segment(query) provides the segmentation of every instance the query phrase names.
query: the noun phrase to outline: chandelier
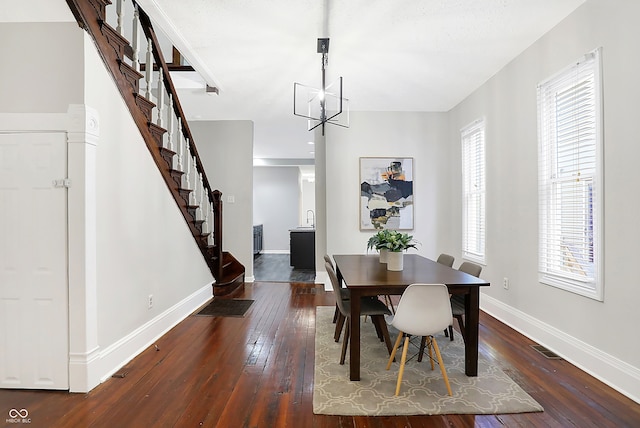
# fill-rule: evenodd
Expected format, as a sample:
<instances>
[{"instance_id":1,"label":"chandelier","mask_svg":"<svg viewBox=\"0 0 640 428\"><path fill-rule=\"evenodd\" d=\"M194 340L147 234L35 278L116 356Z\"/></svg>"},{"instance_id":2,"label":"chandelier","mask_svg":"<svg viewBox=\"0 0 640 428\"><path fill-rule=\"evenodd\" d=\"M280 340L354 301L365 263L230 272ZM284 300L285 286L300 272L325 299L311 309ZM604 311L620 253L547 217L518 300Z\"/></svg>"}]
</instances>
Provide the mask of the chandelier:
<instances>
[{"instance_id":1,"label":"chandelier","mask_svg":"<svg viewBox=\"0 0 640 428\"><path fill-rule=\"evenodd\" d=\"M322 125L322 135L324 135L325 124L331 124L349 128L349 119L348 100L342 96L342 77L328 86L326 84L326 69L328 62L329 38L319 38L317 42L317 52L322 54L321 77L321 88L316 88L298 83L294 83L294 115L303 117L308 119L308 130L310 131Z\"/></svg>"}]
</instances>

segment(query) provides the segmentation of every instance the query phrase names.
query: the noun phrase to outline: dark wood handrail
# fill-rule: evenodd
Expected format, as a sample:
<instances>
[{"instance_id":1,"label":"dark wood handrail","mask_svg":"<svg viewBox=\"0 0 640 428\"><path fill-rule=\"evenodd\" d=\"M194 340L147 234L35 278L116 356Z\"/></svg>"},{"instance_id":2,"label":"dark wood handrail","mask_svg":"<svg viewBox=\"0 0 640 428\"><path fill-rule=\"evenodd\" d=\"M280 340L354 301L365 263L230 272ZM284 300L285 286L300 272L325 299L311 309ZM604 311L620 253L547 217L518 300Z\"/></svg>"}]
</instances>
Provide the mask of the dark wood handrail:
<instances>
[{"instance_id":1,"label":"dark wood handrail","mask_svg":"<svg viewBox=\"0 0 640 428\"><path fill-rule=\"evenodd\" d=\"M189 196L195 189L182 189L182 177L184 171L173 170L173 156L177 154L163 145L163 135L167 130L151 122L152 110L155 106L151 100L147 100L139 91L140 72L124 62L125 58L132 59L133 50L129 42L105 21L106 7L111 4L111 0L66 0L79 25L91 35L107 69L113 76L116 84L130 111L152 156L183 215L216 281L214 285L214 293L219 295L232 293L244 283L244 267L230 254L222 251L222 193L218 190L214 190L208 179L176 90L171 78L170 67L165 60L155 31L149 17L134 0L131 1L138 12L138 22L144 33L146 40L150 41L154 63L144 65L162 70L162 88L172 99L173 111L169 113L181 122L181 136L187 143L186 150L195 163L194 167L198 177L202 177L203 197L206 196L211 205L213 218L206 224L214 230L203 233L202 225L204 220L197 218L197 205L191 205ZM213 245L208 244L211 233Z\"/></svg>"},{"instance_id":2,"label":"dark wood handrail","mask_svg":"<svg viewBox=\"0 0 640 428\"><path fill-rule=\"evenodd\" d=\"M195 158L197 170L202 174L204 185L208 192L210 201L214 202L211 194L212 188L207 178L204 167L200 159L196 146L183 110L178 97L177 92L170 76L170 70L165 60L151 22L147 14L138 6L140 21L141 25L146 36L150 39L152 43L154 59L156 63L163 70L163 82L168 93L173 96L173 101L174 112L178 118L182 118L182 126L183 136L189 140L189 148L191 155Z\"/></svg>"}]
</instances>

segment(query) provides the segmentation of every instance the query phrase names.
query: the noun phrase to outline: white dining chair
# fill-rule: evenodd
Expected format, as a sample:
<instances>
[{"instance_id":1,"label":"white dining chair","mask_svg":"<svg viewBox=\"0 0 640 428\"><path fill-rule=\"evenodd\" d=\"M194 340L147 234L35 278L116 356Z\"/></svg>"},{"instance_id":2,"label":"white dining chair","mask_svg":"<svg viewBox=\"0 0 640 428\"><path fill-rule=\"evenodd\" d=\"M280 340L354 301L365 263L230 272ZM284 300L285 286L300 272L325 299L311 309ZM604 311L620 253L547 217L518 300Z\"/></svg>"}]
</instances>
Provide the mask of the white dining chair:
<instances>
[{"instance_id":1,"label":"white dining chair","mask_svg":"<svg viewBox=\"0 0 640 428\"><path fill-rule=\"evenodd\" d=\"M451 389L446 371L434 334L442 331L452 323L453 318L447 285L442 284L411 284L405 290L397 306L395 314L389 324L396 328L399 332L386 367L389 371L403 337L405 337L396 388L395 395L399 395L409 344L410 336L426 336L426 344L428 348L432 371L434 367L433 351L435 352L446 386L449 395L452 395Z\"/></svg>"}]
</instances>

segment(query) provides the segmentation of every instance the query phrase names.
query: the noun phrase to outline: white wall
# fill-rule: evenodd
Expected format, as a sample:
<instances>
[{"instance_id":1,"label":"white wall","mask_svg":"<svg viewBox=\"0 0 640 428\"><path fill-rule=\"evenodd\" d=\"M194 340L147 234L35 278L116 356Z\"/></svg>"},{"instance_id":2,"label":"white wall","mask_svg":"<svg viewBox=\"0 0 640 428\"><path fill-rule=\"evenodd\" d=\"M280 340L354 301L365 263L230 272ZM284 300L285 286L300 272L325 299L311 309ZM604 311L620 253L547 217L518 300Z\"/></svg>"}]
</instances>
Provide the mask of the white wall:
<instances>
[{"instance_id":1,"label":"white wall","mask_svg":"<svg viewBox=\"0 0 640 428\"><path fill-rule=\"evenodd\" d=\"M289 235L289 230L300 225L299 218L301 192L300 185L300 169L296 166L255 166L254 171L253 189L254 209L254 214L253 218L254 224L263 224L263 248L265 253L288 253L290 248Z\"/></svg>"},{"instance_id":2,"label":"white wall","mask_svg":"<svg viewBox=\"0 0 640 428\"><path fill-rule=\"evenodd\" d=\"M80 244L87 257L77 257L77 251L70 255L70 262L81 260L84 266L70 265L69 270L74 282L69 291L70 315L73 319L70 358L72 391L86 391L108 376L210 297L212 277L186 224L153 161L130 115L88 36L75 22L34 24L0 24L0 55L11 60L0 67L0 113L10 113L21 129L48 129L40 122L29 128L31 118L67 117L68 122L84 119L66 114L71 105L96 112L96 120L91 130L101 129L97 141L86 144L88 156L83 159L75 157L83 152L75 139L69 152L70 213L82 218L83 226L72 222L68 225L70 245ZM77 129L79 124L51 120L52 129ZM152 309L147 308L150 293L155 301ZM54 336L68 333L51 331ZM77 277L79 272L87 275L83 278ZM62 1L60 7L68 8Z\"/></svg>"},{"instance_id":3,"label":"white wall","mask_svg":"<svg viewBox=\"0 0 640 428\"><path fill-rule=\"evenodd\" d=\"M85 103L98 111L100 118L100 141L97 148L97 180L96 184L97 230L98 332L100 348L108 347L168 310L183 299L212 282L213 278L181 214L111 78L107 73L91 41L87 39L85 46L85 68L84 79ZM146 308L149 294L155 296L153 309Z\"/></svg>"},{"instance_id":4,"label":"white wall","mask_svg":"<svg viewBox=\"0 0 640 428\"><path fill-rule=\"evenodd\" d=\"M228 251L245 266L245 278L251 282L253 275L253 231L252 227L253 205L252 193L253 177L252 159L253 145L253 123L249 121L194 121L189 124L198 151L205 168L210 183L213 188L222 192L223 206L223 250Z\"/></svg>"},{"instance_id":5,"label":"white wall","mask_svg":"<svg viewBox=\"0 0 640 428\"><path fill-rule=\"evenodd\" d=\"M459 223L450 223L451 199L458 197L450 179L449 125L446 113L360 112L350 112L351 127L346 129L329 126L326 130L326 156L327 250L328 254L365 253L367 240L374 232L359 230L359 212L360 192L359 157L414 157L414 195L415 199L414 230L409 232L421 243L416 252L432 259L442 252L452 252L460 245L452 240L453 231L459 228Z\"/></svg>"},{"instance_id":6,"label":"white wall","mask_svg":"<svg viewBox=\"0 0 640 428\"><path fill-rule=\"evenodd\" d=\"M640 208L640 199L636 197L640 173L635 165L640 153L635 129L640 110L637 101L640 92L637 81L640 71L640 60L635 53L640 34L636 19L640 14L640 2L629 0L611 2L589 1L528 49L453 110L450 115L450 136L453 152L449 177L455 194L460 190L460 166L459 129L478 117L486 117L487 183L487 263L482 276L492 283L492 287L484 291L482 302L484 308L594 374L606 380L640 401L640 342L635 339L640 318L636 303L637 273L633 260L639 250L640 228L636 215ZM600 302L539 283L537 274L538 222L536 84L597 47L603 47L604 105L604 281L604 302ZM460 198L453 198L454 208L450 214L454 223L460 223ZM510 278L510 290L504 290L500 285L504 276ZM455 228L454 242L460 242L460 230Z\"/></svg>"},{"instance_id":7,"label":"white wall","mask_svg":"<svg viewBox=\"0 0 640 428\"><path fill-rule=\"evenodd\" d=\"M83 69L82 57L77 54L82 51L82 38L78 36L78 26L74 23L2 23L0 27L0 57L2 61L0 68L0 111L10 113L25 113L36 112L43 113L66 112L69 104L82 104L82 85L72 85L73 82L81 82Z\"/></svg>"}]
</instances>

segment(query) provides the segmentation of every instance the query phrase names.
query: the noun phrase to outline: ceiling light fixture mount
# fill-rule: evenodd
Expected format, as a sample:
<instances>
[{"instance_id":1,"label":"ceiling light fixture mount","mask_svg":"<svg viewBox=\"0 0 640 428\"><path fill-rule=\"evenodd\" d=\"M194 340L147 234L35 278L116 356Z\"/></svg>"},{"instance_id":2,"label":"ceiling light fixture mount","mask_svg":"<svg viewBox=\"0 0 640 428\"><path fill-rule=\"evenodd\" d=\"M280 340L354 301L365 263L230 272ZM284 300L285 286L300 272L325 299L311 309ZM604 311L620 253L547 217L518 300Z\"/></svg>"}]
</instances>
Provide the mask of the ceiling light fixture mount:
<instances>
[{"instance_id":1,"label":"ceiling light fixture mount","mask_svg":"<svg viewBox=\"0 0 640 428\"><path fill-rule=\"evenodd\" d=\"M349 128L349 117L348 100L342 96L342 77L328 86L326 84L326 70L328 62L329 38L319 38L317 42L317 52L322 54L321 79L321 88L316 88L298 83L294 83L294 115L307 118L309 123L308 130L310 131L322 125L322 135L324 135L325 124L331 124Z\"/></svg>"}]
</instances>

